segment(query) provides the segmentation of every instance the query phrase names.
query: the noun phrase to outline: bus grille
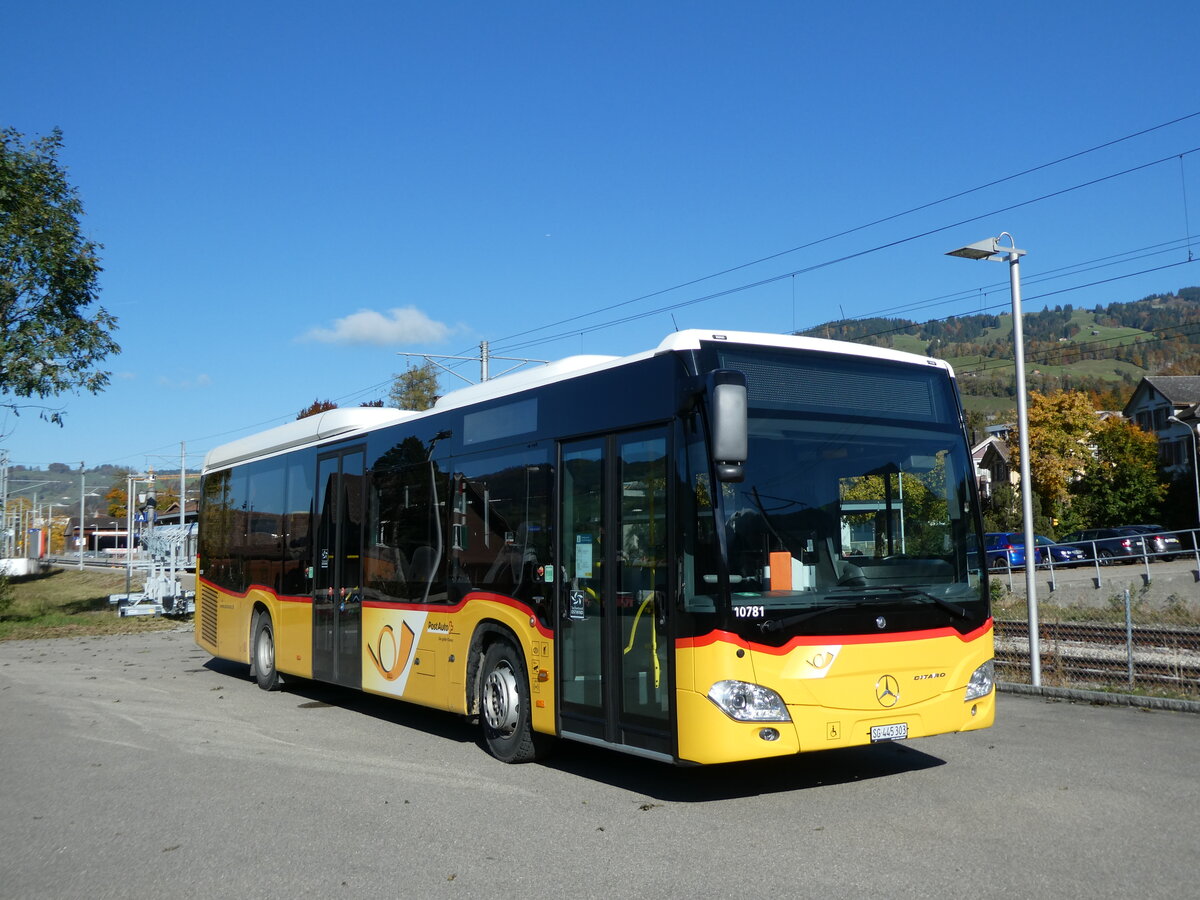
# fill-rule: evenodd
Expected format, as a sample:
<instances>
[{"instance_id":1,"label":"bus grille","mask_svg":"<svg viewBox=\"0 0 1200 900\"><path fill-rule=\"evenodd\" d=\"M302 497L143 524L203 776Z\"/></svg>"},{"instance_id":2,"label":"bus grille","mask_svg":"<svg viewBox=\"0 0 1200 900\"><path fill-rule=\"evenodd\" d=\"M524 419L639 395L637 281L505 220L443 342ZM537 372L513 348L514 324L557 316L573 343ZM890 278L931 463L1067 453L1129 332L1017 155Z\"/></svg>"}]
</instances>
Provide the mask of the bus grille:
<instances>
[{"instance_id":1,"label":"bus grille","mask_svg":"<svg viewBox=\"0 0 1200 900\"><path fill-rule=\"evenodd\" d=\"M216 647L218 631L217 626L218 597L216 591L208 586L203 586L200 593L200 601L197 611L201 637L203 641L212 647Z\"/></svg>"}]
</instances>

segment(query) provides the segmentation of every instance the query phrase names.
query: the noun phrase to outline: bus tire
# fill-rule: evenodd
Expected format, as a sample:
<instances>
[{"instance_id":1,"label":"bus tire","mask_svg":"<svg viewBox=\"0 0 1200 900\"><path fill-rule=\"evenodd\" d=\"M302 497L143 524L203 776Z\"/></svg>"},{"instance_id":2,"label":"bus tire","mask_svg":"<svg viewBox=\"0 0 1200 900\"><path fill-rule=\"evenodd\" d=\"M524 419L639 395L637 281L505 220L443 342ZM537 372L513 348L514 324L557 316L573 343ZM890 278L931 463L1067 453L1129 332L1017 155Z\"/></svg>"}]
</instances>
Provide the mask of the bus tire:
<instances>
[{"instance_id":1,"label":"bus tire","mask_svg":"<svg viewBox=\"0 0 1200 900\"><path fill-rule=\"evenodd\" d=\"M257 615L253 631L252 648L253 668L257 685L265 691L277 690L281 684L281 678L275 666L275 645L272 620L269 613L264 611Z\"/></svg>"},{"instance_id":2,"label":"bus tire","mask_svg":"<svg viewBox=\"0 0 1200 900\"><path fill-rule=\"evenodd\" d=\"M487 749L498 760L508 763L529 762L539 757L544 751L546 738L532 730L530 691L524 657L507 638L501 638L490 644L484 656L480 684L480 720Z\"/></svg>"}]
</instances>

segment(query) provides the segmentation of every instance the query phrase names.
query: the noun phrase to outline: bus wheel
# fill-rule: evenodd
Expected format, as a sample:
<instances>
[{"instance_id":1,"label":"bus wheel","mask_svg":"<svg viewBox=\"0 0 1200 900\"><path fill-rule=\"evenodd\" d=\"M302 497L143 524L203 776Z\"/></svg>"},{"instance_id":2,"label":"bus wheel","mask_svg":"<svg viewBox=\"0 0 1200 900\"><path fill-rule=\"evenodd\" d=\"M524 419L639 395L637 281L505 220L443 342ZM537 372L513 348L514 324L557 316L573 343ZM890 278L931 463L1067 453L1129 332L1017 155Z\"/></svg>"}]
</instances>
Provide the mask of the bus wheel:
<instances>
[{"instance_id":1,"label":"bus wheel","mask_svg":"<svg viewBox=\"0 0 1200 900\"><path fill-rule=\"evenodd\" d=\"M263 612L258 615L254 630L252 648L256 681L260 688L267 691L277 690L281 683L281 679L275 667L275 645L271 618L268 613Z\"/></svg>"},{"instance_id":2,"label":"bus wheel","mask_svg":"<svg viewBox=\"0 0 1200 900\"><path fill-rule=\"evenodd\" d=\"M485 742L490 753L502 762L515 763L533 761L543 752L545 738L532 730L530 692L523 657L507 639L499 639L489 647L484 657L480 695L481 720Z\"/></svg>"}]
</instances>

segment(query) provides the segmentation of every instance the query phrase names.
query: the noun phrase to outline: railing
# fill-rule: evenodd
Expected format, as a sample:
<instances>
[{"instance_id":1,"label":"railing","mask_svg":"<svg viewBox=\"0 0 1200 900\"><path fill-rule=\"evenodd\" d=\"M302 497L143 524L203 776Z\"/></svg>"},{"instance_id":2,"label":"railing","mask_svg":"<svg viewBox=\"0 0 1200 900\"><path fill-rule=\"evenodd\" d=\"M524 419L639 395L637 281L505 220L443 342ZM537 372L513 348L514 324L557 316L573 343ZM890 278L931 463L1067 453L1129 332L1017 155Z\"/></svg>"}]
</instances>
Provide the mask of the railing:
<instances>
[{"instance_id":1,"label":"railing","mask_svg":"<svg viewBox=\"0 0 1200 900\"><path fill-rule=\"evenodd\" d=\"M1104 560L1093 541L1087 561L1064 563L1049 560L1036 562L1041 680L1043 686L1130 693L1200 701L1200 556L1196 540L1200 533L1194 530L1169 533L1180 540L1180 546L1158 551L1147 541L1136 554L1120 560L1130 565L1113 565L1116 559ZM1030 648L1024 578L1014 579L1010 566L991 570L996 631L996 661L999 680L1018 683L1030 681Z\"/></svg>"}]
</instances>

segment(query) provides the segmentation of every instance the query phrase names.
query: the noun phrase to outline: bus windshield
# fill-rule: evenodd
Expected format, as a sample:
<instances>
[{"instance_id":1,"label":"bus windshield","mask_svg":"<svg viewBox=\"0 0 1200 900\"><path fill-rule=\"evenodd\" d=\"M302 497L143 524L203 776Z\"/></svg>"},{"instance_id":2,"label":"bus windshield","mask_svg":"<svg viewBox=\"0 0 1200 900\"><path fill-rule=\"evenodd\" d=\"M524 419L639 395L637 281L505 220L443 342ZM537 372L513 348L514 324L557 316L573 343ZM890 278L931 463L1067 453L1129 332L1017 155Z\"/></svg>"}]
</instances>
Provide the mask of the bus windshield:
<instances>
[{"instance_id":1,"label":"bus windshield","mask_svg":"<svg viewBox=\"0 0 1200 900\"><path fill-rule=\"evenodd\" d=\"M720 484L710 491L706 473L694 471L698 542L711 537L712 547L696 547L695 570L685 591L693 604L718 612L728 628L748 640L778 645L796 635L877 633L953 626L964 633L987 620L987 603L979 572L977 524L970 457L960 427L952 381L945 369L790 351L732 348L719 354L716 365L746 372L749 398L749 449L743 482Z\"/></svg>"}]
</instances>

